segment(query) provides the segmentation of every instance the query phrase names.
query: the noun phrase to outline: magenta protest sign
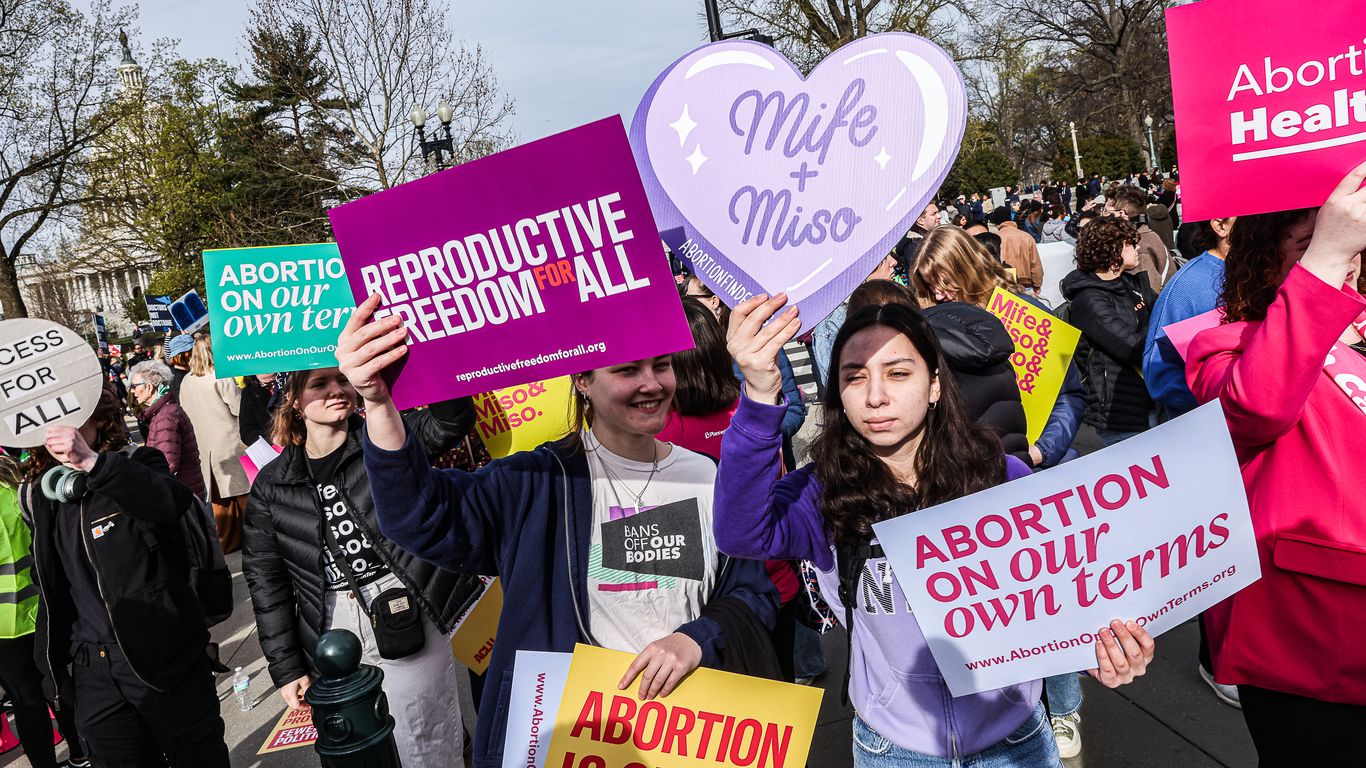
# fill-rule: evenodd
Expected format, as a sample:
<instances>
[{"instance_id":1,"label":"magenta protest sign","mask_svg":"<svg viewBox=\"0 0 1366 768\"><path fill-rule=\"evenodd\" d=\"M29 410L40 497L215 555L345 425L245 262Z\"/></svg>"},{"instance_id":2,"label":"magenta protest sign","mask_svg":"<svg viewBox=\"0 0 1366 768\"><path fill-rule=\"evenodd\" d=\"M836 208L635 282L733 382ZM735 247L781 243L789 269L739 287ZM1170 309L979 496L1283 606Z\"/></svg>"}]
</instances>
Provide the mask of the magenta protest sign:
<instances>
[{"instance_id":1,"label":"magenta protest sign","mask_svg":"<svg viewBox=\"0 0 1366 768\"><path fill-rule=\"evenodd\" d=\"M1366 19L1361 0L1326 0L1314 3L1312 13L1287 14L1288 5L1270 0L1206 0L1166 11L1184 214L1190 220L1254 214L1322 205L1337 183L1366 157Z\"/></svg>"},{"instance_id":2,"label":"magenta protest sign","mask_svg":"<svg viewBox=\"0 0 1366 768\"><path fill-rule=\"evenodd\" d=\"M400 315L408 330L409 354L387 375L397 406L403 408L677 351L693 343L620 119L609 118L410 182L333 209L330 216L353 294L358 302L377 292L384 298L376 316Z\"/></svg>"},{"instance_id":3,"label":"magenta protest sign","mask_svg":"<svg viewBox=\"0 0 1366 768\"><path fill-rule=\"evenodd\" d=\"M830 313L907 232L948 173L959 148L966 121L965 93L960 73L949 56L931 42L911 34L889 33L863 38L838 49L805 78L774 48L745 40L708 44L682 57L658 77L644 97L631 124L631 143L664 239L720 297L732 305L756 293L785 291L799 308L807 329Z\"/></svg>"},{"instance_id":4,"label":"magenta protest sign","mask_svg":"<svg viewBox=\"0 0 1366 768\"><path fill-rule=\"evenodd\" d=\"M1260 561L1240 469L1220 404L1212 402L1152 430L1072 462L941 505L874 524L895 578L872 587L881 605L908 604L952 693L959 696L1096 667L1094 643L1112 619L1133 620L1156 637L1260 578Z\"/></svg>"}]
</instances>

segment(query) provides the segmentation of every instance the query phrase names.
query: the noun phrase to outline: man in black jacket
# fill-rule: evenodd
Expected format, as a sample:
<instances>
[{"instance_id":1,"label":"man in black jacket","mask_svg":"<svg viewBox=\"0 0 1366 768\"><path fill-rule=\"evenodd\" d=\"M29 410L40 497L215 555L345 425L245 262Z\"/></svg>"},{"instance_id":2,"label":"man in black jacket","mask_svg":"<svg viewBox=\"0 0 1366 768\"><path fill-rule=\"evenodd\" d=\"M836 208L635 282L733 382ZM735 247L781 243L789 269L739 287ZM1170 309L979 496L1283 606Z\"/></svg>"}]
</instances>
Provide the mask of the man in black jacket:
<instances>
[{"instance_id":1,"label":"man in black jacket","mask_svg":"<svg viewBox=\"0 0 1366 768\"><path fill-rule=\"evenodd\" d=\"M21 502L33 529L33 568L41 593L35 642L50 697L74 697L79 728L95 764L107 768L148 768L169 765L179 768L227 768L229 762L217 693L205 649L209 640L202 609L188 581L189 563L178 522L192 499L189 491L171 477L165 458L156 449L118 450L128 442L115 395L107 386L92 417L80 428L50 427L38 464L60 464L87 473L85 494L59 501L45 496L35 475L20 488Z\"/></svg>"}]
</instances>

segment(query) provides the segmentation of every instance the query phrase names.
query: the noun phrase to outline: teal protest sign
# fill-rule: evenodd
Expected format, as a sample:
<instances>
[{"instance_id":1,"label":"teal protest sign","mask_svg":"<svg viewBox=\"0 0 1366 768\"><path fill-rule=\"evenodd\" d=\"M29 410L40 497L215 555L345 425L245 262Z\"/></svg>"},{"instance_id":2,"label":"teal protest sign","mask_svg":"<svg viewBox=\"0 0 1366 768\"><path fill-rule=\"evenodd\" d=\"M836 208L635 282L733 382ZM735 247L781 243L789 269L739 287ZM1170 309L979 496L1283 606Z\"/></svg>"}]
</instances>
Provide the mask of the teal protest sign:
<instances>
[{"instance_id":1,"label":"teal protest sign","mask_svg":"<svg viewBox=\"0 0 1366 768\"><path fill-rule=\"evenodd\" d=\"M318 368L335 365L335 344L341 328L355 306L335 243L210 250L203 252L216 376L226 377Z\"/></svg>"}]
</instances>

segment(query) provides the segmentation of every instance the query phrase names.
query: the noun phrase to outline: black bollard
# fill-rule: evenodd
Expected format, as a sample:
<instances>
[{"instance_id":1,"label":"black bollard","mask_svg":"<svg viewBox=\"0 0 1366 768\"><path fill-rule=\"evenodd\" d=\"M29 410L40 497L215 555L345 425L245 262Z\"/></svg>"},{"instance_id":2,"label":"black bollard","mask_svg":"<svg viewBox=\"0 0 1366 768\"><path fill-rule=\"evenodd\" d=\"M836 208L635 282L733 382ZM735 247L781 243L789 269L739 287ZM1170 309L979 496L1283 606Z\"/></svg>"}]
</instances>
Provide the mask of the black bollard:
<instances>
[{"instance_id":1,"label":"black bollard","mask_svg":"<svg viewBox=\"0 0 1366 768\"><path fill-rule=\"evenodd\" d=\"M350 631L339 629L324 633L316 645L315 664L322 675L304 694L312 710L314 724L319 736L315 744L323 768L402 768L393 737L395 722L389 713L387 699L382 689L383 673L377 667L360 664L361 648L359 639Z\"/></svg>"}]
</instances>

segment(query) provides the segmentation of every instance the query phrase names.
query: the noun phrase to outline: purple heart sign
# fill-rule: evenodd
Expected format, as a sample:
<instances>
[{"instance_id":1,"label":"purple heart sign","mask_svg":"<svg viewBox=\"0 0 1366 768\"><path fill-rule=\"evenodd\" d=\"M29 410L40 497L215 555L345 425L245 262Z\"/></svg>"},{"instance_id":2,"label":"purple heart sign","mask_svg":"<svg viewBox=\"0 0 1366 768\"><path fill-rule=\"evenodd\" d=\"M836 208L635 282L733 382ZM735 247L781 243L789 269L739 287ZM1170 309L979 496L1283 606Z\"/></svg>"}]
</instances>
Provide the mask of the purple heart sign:
<instances>
[{"instance_id":1,"label":"purple heart sign","mask_svg":"<svg viewBox=\"0 0 1366 768\"><path fill-rule=\"evenodd\" d=\"M835 309L905 234L948 174L959 148L966 122L966 99L961 74L948 54L926 39L906 33L886 33L858 40L829 55L806 79L776 50L756 42L734 41L704 45L676 61L654 81L635 113L630 132L631 144L664 240L714 292L732 306L756 293L786 292L798 306L807 330Z\"/></svg>"}]
</instances>

